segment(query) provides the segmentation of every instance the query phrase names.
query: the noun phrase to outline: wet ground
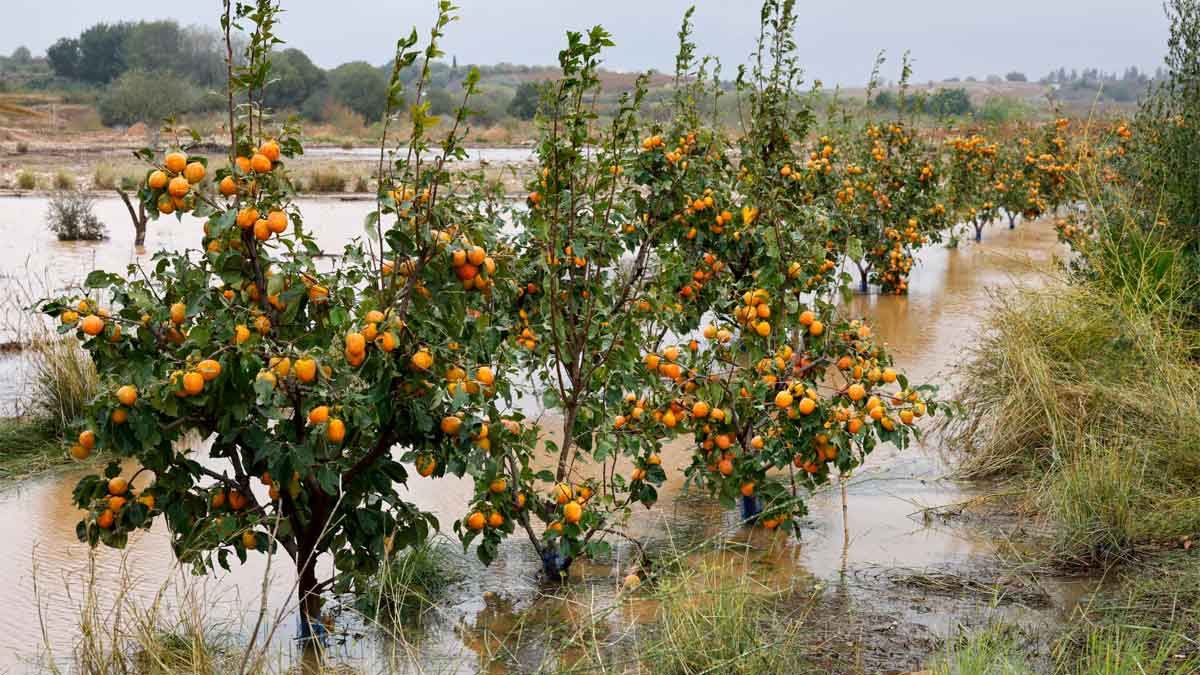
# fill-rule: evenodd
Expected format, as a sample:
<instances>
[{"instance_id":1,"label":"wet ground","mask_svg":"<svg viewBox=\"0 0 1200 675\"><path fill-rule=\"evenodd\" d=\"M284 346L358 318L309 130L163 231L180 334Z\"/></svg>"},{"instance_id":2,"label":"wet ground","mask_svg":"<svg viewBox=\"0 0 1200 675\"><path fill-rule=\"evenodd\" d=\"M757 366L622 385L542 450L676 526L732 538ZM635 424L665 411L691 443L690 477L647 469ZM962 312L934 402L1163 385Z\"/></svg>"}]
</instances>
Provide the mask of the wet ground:
<instances>
[{"instance_id":1,"label":"wet ground","mask_svg":"<svg viewBox=\"0 0 1200 675\"><path fill-rule=\"evenodd\" d=\"M813 660L833 671L897 672L918 669L958 625L997 617L1032 625L1063 621L1089 585L1075 580L1024 578L1001 570L995 557L998 541L989 531L949 519L925 517L924 509L958 503L975 495L972 488L944 479L947 451L931 436L924 444L901 453L881 447L848 483L849 541L844 543L841 496L836 487L814 495L802 540L738 526L737 517L708 499L683 493L682 474L672 470L655 509L637 512L626 531L643 542L652 558L685 560L692 568L721 563L734 575L749 575L792 590L798 607L807 602L814 623ZM343 616L335 658L368 673L398 668L422 672L519 672L546 664L547 655L533 636L564 619L599 621L606 644L618 646L656 614L653 602L617 597L618 582L631 566L632 548L616 539L611 559L575 564L569 586L551 589L541 586L538 561L526 541L515 537L504 545L494 565L485 569L468 554L459 563L463 576L440 605L401 643ZM1048 223L1029 223L1012 230L993 226L982 243L922 251L906 298L857 295L851 303L891 345L897 362L916 380L947 380L990 303L990 293L1018 284L1037 283L1056 255L1065 254ZM0 494L0 577L8 582L0 608L0 673L36 671L39 660L67 661L79 625L80 590L90 570L88 549L75 540L76 512L69 497L78 475L68 472L6 487ZM95 569L101 607L146 605L165 589L164 603L180 604L185 586L201 598L208 622L242 637L251 631L266 583L269 627L292 597L294 578L278 564L269 571L261 554L230 572L195 580L174 565L163 529L132 537L127 551L97 550ZM96 211L110 226L112 239L97 244L59 243L41 225L45 199L0 198L0 290L11 295L60 287L96 268L118 270L137 259L123 205L115 199L98 202ZM307 222L325 248L336 248L359 232L369 203L301 202ZM448 524L461 516L472 490L466 481L413 479L410 499ZM150 226L150 248L194 246L201 224L186 217L182 223L167 218ZM20 356L0 360L0 397L10 405L21 397ZM690 450L681 442L663 453L667 469L687 465ZM280 662L291 659L290 642L277 639ZM292 636L295 620L283 617L279 635Z\"/></svg>"}]
</instances>

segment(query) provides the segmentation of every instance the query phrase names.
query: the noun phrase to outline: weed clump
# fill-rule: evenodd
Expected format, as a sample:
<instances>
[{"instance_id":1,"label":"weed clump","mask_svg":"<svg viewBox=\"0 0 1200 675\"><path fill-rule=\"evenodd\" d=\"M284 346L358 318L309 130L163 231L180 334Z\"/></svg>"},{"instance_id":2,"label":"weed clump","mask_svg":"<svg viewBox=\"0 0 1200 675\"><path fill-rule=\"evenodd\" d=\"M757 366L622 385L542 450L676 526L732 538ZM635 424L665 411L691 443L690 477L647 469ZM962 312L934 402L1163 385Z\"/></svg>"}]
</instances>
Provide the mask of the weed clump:
<instances>
[{"instance_id":1,"label":"weed clump","mask_svg":"<svg viewBox=\"0 0 1200 675\"><path fill-rule=\"evenodd\" d=\"M73 175L65 171L59 170L54 177L54 187L58 190L73 190L76 186L76 181Z\"/></svg>"},{"instance_id":2,"label":"weed clump","mask_svg":"<svg viewBox=\"0 0 1200 675\"><path fill-rule=\"evenodd\" d=\"M310 192L323 193L344 193L349 179L336 168L337 167L316 167L308 177L307 187Z\"/></svg>"},{"instance_id":3,"label":"weed clump","mask_svg":"<svg viewBox=\"0 0 1200 675\"><path fill-rule=\"evenodd\" d=\"M35 174L28 170L21 170L16 175L16 183L18 188L24 190L32 190L36 188L37 184L37 178Z\"/></svg>"},{"instance_id":4,"label":"weed clump","mask_svg":"<svg viewBox=\"0 0 1200 675\"><path fill-rule=\"evenodd\" d=\"M95 167L92 180L92 185L93 189L102 190L110 190L116 188L118 181L117 171L110 164L100 164Z\"/></svg>"},{"instance_id":5,"label":"weed clump","mask_svg":"<svg viewBox=\"0 0 1200 675\"><path fill-rule=\"evenodd\" d=\"M62 340L51 338L35 342L30 350L31 372L30 410L25 411L27 415L45 420L52 429L66 430L83 418L88 404L97 393L99 388L98 376L94 365L86 352L73 340Z\"/></svg>"}]
</instances>

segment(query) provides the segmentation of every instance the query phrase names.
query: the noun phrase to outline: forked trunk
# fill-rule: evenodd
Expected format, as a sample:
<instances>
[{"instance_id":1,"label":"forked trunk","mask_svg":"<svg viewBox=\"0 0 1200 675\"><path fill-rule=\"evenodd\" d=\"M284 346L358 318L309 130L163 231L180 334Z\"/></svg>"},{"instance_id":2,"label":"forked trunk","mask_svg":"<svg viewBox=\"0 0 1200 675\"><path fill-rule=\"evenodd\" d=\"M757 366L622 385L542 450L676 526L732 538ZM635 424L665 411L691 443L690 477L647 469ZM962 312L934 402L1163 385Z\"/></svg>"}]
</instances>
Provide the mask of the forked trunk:
<instances>
[{"instance_id":1,"label":"forked trunk","mask_svg":"<svg viewBox=\"0 0 1200 675\"><path fill-rule=\"evenodd\" d=\"M135 230L135 246L140 248L144 246L144 243L148 218L144 205L139 198L136 211L128 194L123 190L118 187L117 191L120 197L126 206Z\"/></svg>"},{"instance_id":2,"label":"forked trunk","mask_svg":"<svg viewBox=\"0 0 1200 675\"><path fill-rule=\"evenodd\" d=\"M860 274L860 292L866 294L869 289L868 279L871 266L869 264L865 266L860 262L855 262L856 265Z\"/></svg>"}]
</instances>

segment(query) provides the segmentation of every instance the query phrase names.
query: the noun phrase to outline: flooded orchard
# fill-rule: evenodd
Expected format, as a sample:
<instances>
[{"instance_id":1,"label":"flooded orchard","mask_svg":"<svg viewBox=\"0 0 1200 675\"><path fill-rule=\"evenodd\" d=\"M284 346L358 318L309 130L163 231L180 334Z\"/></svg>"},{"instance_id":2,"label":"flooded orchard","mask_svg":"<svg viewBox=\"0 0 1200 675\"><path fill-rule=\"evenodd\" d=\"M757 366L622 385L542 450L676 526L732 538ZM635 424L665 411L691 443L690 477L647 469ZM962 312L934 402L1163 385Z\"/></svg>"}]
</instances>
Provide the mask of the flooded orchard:
<instances>
[{"instance_id":1,"label":"flooded orchard","mask_svg":"<svg viewBox=\"0 0 1200 675\"><path fill-rule=\"evenodd\" d=\"M922 518L923 509L957 503L972 497L970 488L941 478L947 471L945 450L933 436L902 453L883 447L848 482L848 546L843 539L842 499L835 486L813 496L801 541L768 530L739 527L737 512L723 510L713 499L685 493L682 471L669 471L654 509L638 509L625 531L644 545L651 560L678 557L686 568L711 566L733 576L751 575L769 587L838 587L883 616L924 627L930 636L946 636L963 612L987 599L936 602L924 593L879 592L897 570L961 569L985 563L996 551L996 541L968 526ZM268 566L267 555L251 552L247 562L226 572L196 578L174 561L163 524L133 535L123 552L100 547L93 553L75 537L78 514L70 496L80 473L67 472L6 486L0 494L0 574L9 588L0 615L0 672L40 671L53 662L68 670L89 575L94 575L101 615L116 620L113 607L200 605L204 622L244 639L254 630L266 587L267 614L260 631L290 638L295 633L294 576L289 565ZM606 642L616 644L656 614L655 602L617 593L636 550L623 539L612 539L613 554L597 561L579 561L571 568L572 584L543 586L536 554L523 538L506 539L494 564L484 568L470 554L461 556L454 592L400 642L344 613L335 619L334 659L360 671L505 672L536 668L546 655L525 643L521 636L554 623L600 616ZM893 349L896 361L917 380L945 379L972 338L994 290L1034 282L1063 253L1049 224L1034 221L1012 230L995 228L984 243L922 250L906 297L859 295L849 301L850 314L865 316ZM43 198L0 198L0 272L9 297L31 290L62 289L95 268L121 272L130 262L146 262L155 250L194 246L200 220L164 218L150 225L146 252L137 253L124 205L116 199L99 199L95 211L109 227L110 240L95 243L59 242L41 224L47 205ZM301 201L307 227L326 250L335 251L359 233L373 202ZM466 510L474 490L470 479L412 477L405 498L436 515L445 531ZM1081 587L1073 583L1043 582L1046 601L1008 609L1019 622L1055 621L1071 608ZM5 403L11 408L20 400L24 382L21 356L3 360ZM679 440L661 455L666 468L682 468L690 462L691 446ZM274 640L282 663L295 659L289 640Z\"/></svg>"}]
</instances>

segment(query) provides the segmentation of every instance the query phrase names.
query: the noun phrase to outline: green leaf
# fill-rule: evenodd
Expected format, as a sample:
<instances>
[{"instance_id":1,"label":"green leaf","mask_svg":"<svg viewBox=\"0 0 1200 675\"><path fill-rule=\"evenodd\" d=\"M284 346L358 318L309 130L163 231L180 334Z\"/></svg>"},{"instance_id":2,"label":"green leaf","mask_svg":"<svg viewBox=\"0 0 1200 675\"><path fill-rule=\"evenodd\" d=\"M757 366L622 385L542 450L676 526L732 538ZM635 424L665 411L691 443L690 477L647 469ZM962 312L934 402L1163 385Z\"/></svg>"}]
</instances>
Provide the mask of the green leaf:
<instances>
[{"instance_id":1,"label":"green leaf","mask_svg":"<svg viewBox=\"0 0 1200 675\"><path fill-rule=\"evenodd\" d=\"M594 559L608 554L611 550L611 545L606 541L590 541L587 546L587 552L589 557Z\"/></svg>"},{"instance_id":2,"label":"green leaf","mask_svg":"<svg viewBox=\"0 0 1200 675\"><path fill-rule=\"evenodd\" d=\"M85 285L89 288L104 288L121 281L117 275L112 274L99 270L94 270L88 274L85 280Z\"/></svg>"},{"instance_id":3,"label":"green leaf","mask_svg":"<svg viewBox=\"0 0 1200 675\"><path fill-rule=\"evenodd\" d=\"M847 239L846 250L846 257L850 260L854 261L861 260L864 256L864 252L863 245L860 239L856 237L851 237Z\"/></svg>"}]
</instances>

